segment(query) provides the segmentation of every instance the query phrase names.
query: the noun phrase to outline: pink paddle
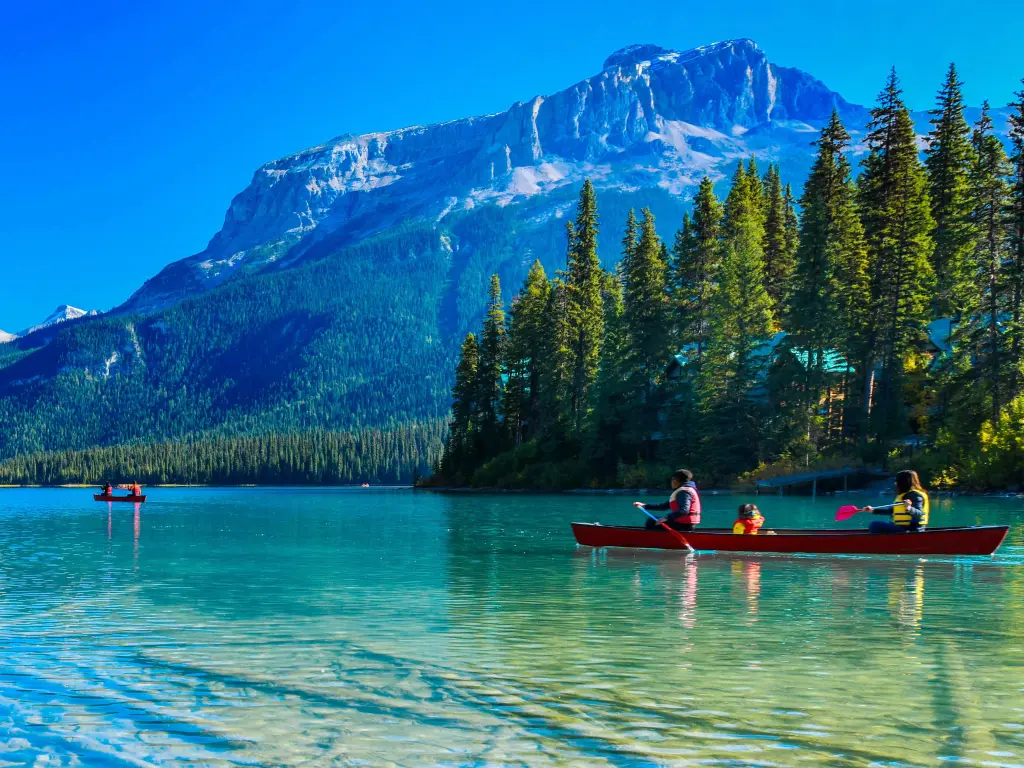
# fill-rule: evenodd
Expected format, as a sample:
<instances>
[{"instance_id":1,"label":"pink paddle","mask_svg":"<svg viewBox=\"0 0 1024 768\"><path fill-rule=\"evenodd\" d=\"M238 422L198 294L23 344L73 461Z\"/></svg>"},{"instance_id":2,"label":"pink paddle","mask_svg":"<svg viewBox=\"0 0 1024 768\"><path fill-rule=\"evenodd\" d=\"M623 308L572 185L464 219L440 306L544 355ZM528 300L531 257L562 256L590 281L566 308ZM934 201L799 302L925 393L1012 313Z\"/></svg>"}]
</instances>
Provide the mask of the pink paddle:
<instances>
[{"instance_id":1,"label":"pink paddle","mask_svg":"<svg viewBox=\"0 0 1024 768\"><path fill-rule=\"evenodd\" d=\"M856 514L862 511L862 509L853 505L847 505L840 507L835 516L835 521L843 521L852 517Z\"/></svg>"}]
</instances>

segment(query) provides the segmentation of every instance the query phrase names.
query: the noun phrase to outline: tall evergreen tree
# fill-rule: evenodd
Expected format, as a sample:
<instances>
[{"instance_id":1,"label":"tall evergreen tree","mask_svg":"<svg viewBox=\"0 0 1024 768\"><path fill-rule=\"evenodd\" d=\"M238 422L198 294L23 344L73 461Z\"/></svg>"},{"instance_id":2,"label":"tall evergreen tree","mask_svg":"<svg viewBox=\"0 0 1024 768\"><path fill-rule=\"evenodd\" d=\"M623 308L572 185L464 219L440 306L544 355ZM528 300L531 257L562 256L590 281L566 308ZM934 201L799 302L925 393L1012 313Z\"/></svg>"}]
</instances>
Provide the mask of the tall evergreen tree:
<instances>
[{"instance_id":1,"label":"tall evergreen tree","mask_svg":"<svg viewBox=\"0 0 1024 768\"><path fill-rule=\"evenodd\" d=\"M870 152L863 161L863 171L858 180L859 202L871 264L871 295L863 371L871 377L876 362L881 366L875 396L871 398L872 382L865 382L865 407L871 411L874 430L880 441L883 454L887 453L888 441L906 428L907 416L901 400L906 358L921 340L930 317L935 279L930 260L934 222L931 216L926 176L919 160L914 127L908 110L902 101L898 78L894 69L871 114L866 142Z\"/></svg>"},{"instance_id":2,"label":"tall evergreen tree","mask_svg":"<svg viewBox=\"0 0 1024 768\"><path fill-rule=\"evenodd\" d=\"M968 282L969 262L975 239L971 223L972 206L969 176L973 162L970 131L964 116L964 108L960 82L954 64L950 64L946 79L938 94L936 108L930 111L932 128L929 137L925 163L928 173L932 215L935 223L933 234L935 244L932 261L937 280L936 310L939 316L951 316L962 310L962 292L971 288Z\"/></svg>"},{"instance_id":3,"label":"tall evergreen tree","mask_svg":"<svg viewBox=\"0 0 1024 768\"><path fill-rule=\"evenodd\" d=\"M773 326L772 301L765 288L762 215L746 174L738 172L726 202L726 233L717 289L712 300L713 327L707 353L697 375L702 405L709 417L704 427L707 443L703 453L709 462L719 468L750 468L757 461L760 432L760 409L751 396L768 360L756 350L771 337Z\"/></svg>"},{"instance_id":4,"label":"tall evergreen tree","mask_svg":"<svg viewBox=\"0 0 1024 768\"><path fill-rule=\"evenodd\" d=\"M621 242L622 248L622 256L617 268L620 274L628 270L631 258L635 252L639 238L639 229L635 214L634 209L630 208L627 215L627 220L623 238Z\"/></svg>"},{"instance_id":5,"label":"tall evergreen tree","mask_svg":"<svg viewBox=\"0 0 1024 768\"><path fill-rule=\"evenodd\" d=\"M963 314L953 336L960 381L960 411L973 411L973 423L968 423L968 431L976 432L982 420L988 417L995 424L1005 401L1006 365L1009 361L1000 320L1006 306L1006 212L1010 189L1006 181L1009 165L1001 142L994 134L988 105L986 101L972 135L974 162L970 174L970 186L972 202L971 223L976 234L973 250L965 271Z\"/></svg>"},{"instance_id":6,"label":"tall evergreen tree","mask_svg":"<svg viewBox=\"0 0 1024 768\"><path fill-rule=\"evenodd\" d=\"M571 327L568 318L566 285L560 277L555 277L548 292L543 322L544 334L544 350L539 371L540 383L541 429L543 433L557 441L565 438L571 426L570 413L568 406L572 375Z\"/></svg>"},{"instance_id":7,"label":"tall evergreen tree","mask_svg":"<svg viewBox=\"0 0 1024 768\"><path fill-rule=\"evenodd\" d=\"M1024 309L1024 79L1022 79L1022 90L1015 93L1016 100L1009 105L1012 111L1009 119L1011 151L1010 197L1006 219L1007 227L1007 263L1006 267L1007 293L1007 343L1011 365L1008 382L1009 398L1018 398L1024 389Z\"/></svg>"},{"instance_id":8,"label":"tall evergreen tree","mask_svg":"<svg viewBox=\"0 0 1024 768\"><path fill-rule=\"evenodd\" d=\"M571 335L570 344L572 367L569 410L572 429L576 435L580 435L589 413L591 390L597 374L600 356L600 347L604 332L604 315L602 303L603 273L597 251L598 221L596 198L591 181L585 180L579 197L576 220L573 226L565 282L567 312Z\"/></svg>"},{"instance_id":9,"label":"tall evergreen tree","mask_svg":"<svg viewBox=\"0 0 1024 768\"><path fill-rule=\"evenodd\" d=\"M684 226L676 236L672 261L674 270L673 283L677 318L681 325L679 337L682 344L693 345L698 364L707 346L710 331L711 301L716 286L721 258L721 247L723 207L715 194L712 181L706 176L701 181L693 203L692 219L684 219Z\"/></svg>"},{"instance_id":10,"label":"tall evergreen tree","mask_svg":"<svg viewBox=\"0 0 1024 768\"><path fill-rule=\"evenodd\" d=\"M532 439L536 434L541 419L540 374L545 347L545 315L550 287L542 264L537 260L533 264L522 288L511 307L506 349L508 381L504 391L502 408L505 422L514 445Z\"/></svg>"},{"instance_id":11,"label":"tall evergreen tree","mask_svg":"<svg viewBox=\"0 0 1024 768\"><path fill-rule=\"evenodd\" d=\"M795 262L795 252L791 250L795 240L792 235L790 217L792 210L791 203L787 199L782 184L778 166L769 165L763 184L765 190L764 209L765 240L764 244L766 289L774 304L778 309L782 308Z\"/></svg>"},{"instance_id":12,"label":"tall evergreen tree","mask_svg":"<svg viewBox=\"0 0 1024 768\"><path fill-rule=\"evenodd\" d=\"M831 349L839 350L849 362L857 357L856 341L863 330L863 314L861 308L868 293L866 266L867 256L863 231L856 208L856 191L852 181L850 165L844 154L851 138L834 110L829 123L823 130L817 143L818 151L801 198L802 216L797 262L787 313L786 327L791 334L791 344L806 360L803 407L805 436L816 442L811 423L826 386L825 353ZM849 391L848 372L844 390Z\"/></svg>"},{"instance_id":13,"label":"tall evergreen tree","mask_svg":"<svg viewBox=\"0 0 1024 768\"><path fill-rule=\"evenodd\" d=\"M465 482L472 470L475 456L477 429L477 391L479 360L479 351L475 335L471 333L464 338L455 374L455 383L452 390L452 418L446 447L442 461L442 472L446 477L457 483Z\"/></svg>"},{"instance_id":14,"label":"tall evergreen tree","mask_svg":"<svg viewBox=\"0 0 1024 768\"><path fill-rule=\"evenodd\" d=\"M628 355L626 366L630 402L635 409L636 416L631 425L639 438L643 440L646 454L650 452L650 439L657 426L658 404L655 391L662 380L671 350L671 315L667 287L667 265L664 259L664 247L656 232L655 217L646 207L642 212L639 240L630 262L624 272L624 302L623 317Z\"/></svg>"},{"instance_id":15,"label":"tall evergreen tree","mask_svg":"<svg viewBox=\"0 0 1024 768\"><path fill-rule=\"evenodd\" d=\"M501 410L503 364L505 360L505 316L499 279L495 273L490 279L489 299L479 345L479 362L477 382L477 406L481 439L487 443L493 455L503 442L500 414Z\"/></svg>"},{"instance_id":16,"label":"tall evergreen tree","mask_svg":"<svg viewBox=\"0 0 1024 768\"><path fill-rule=\"evenodd\" d=\"M763 217L766 213L766 206L767 202L766 197L767 191L764 183L761 178L755 158L751 156L748 161L746 172L751 200L751 203L756 211Z\"/></svg>"}]
</instances>

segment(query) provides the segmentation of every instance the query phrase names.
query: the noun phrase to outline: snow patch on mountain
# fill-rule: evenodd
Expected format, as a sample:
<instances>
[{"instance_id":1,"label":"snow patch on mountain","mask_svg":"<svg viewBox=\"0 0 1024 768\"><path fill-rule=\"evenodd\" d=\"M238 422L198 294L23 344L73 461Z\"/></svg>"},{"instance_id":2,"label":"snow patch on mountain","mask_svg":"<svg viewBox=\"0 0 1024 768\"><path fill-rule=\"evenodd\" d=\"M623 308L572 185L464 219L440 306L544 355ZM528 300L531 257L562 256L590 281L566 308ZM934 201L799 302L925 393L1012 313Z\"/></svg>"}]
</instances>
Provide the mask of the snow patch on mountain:
<instances>
[{"instance_id":1,"label":"snow patch on mountain","mask_svg":"<svg viewBox=\"0 0 1024 768\"><path fill-rule=\"evenodd\" d=\"M53 326L70 320L74 320L88 316L95 316L99 314L96 310L84 310L68 305L59 305L56 310L40 323L24 330L18 333L17 336L25 336L39 330Z\"/></svg>"},{"instance_id":2,"label":"snow patch on mountain","mask_svg":"<svg viewBox=\"0 0 1024 768\"><path fill-rule=\"evenodd\" d=\"M736 158L755 156L763 163L780 162L785 176L799 185L814 153L805 131L817 131L835 107L850 127L862 126L868 115L803 71L771 64L756 43L741 38L680 52L650 44L628 46L609 56L600 72L559 92L514 103L506 112L356 136L349 134L266 164L256 171L249 186L232 200L221 228L202 253L168 266L134 295L121 310L148 312L217 286L235 270L293 265L318 242L351 243L414 219L436 222L478 206L528 204L534 217L538 201L560 198L564 189L589 177L600 189L668 189L673 195L690 196L705 173L716 181L730 176Z\"/></svg>"},{"instance_id":3,"label":"snow patch on mountain","mask_svg":"<svg viewBox=\"0 0 1024 768\"><path fill-rule=\"evenodd\" d=\"M4 331L0 330L0 344L10 342L14 340L19 337L17 335L8 333Z\"/></svg>"}]
</instances>

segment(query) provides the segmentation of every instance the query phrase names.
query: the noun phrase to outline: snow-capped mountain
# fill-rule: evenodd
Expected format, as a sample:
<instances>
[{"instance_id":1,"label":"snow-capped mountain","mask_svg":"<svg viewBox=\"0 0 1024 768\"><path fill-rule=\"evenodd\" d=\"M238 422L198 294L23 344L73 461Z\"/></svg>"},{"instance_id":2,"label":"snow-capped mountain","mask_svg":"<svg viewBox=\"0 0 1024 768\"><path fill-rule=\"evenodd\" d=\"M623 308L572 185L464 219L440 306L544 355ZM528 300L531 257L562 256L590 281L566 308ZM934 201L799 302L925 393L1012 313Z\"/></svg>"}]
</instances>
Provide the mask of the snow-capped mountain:
<instances>
[{"instance_id":1,"label":"snow-capped mountain","mask_svg":"<svg viewBox=\"0 0 1024 768\"><path fill-rule=\"evenodd\" d=\"M9 342L15 340L17 337L17 335L8 333L0 329L0 344Z\"/></svg>"},{"instance_id":2,"label":"snow-capped mountain","mask_svg":"<svg viewBox=\"0 0 1024 768\"><path fill-rule=\"evenodd\" d=\"M717 180L729 176L737 159L753 156L782 164L784 174L799 184L809 167L815 133L835 107L853 131L864 124L868 114L802 71L773 64L754 42L743 38L680 52L649 45L632 45L609 56L600 72L560 92L516 103L502 113L361 136L343 135L324 144L269 163L257 170L250 185L233 199L222 227L203 252L168 266L130 298L123 310L150 311L217 285L237 269L292 264L327 236L336 247L413 219L435 220L484 207L529 203L530 217L542 222L566 207L563 193L589 176L599 189L660 189L677 196L690 194L705 173Z\"/></svg>"},{"instance_id":3,"label":"snow-capped mountain","mask_svg":"<svg viewBox=\"0 0 1024 768\"><path fill-rule=\"evenodd\" d=\"M23 330L11 338L22 337L32 333L58 324L64 322L77 319L88 316L95 316L99 313L95 310L84 310L68 305L60 305L48 316L40 323L29 328Z\"/></svg>"}]
</instances>

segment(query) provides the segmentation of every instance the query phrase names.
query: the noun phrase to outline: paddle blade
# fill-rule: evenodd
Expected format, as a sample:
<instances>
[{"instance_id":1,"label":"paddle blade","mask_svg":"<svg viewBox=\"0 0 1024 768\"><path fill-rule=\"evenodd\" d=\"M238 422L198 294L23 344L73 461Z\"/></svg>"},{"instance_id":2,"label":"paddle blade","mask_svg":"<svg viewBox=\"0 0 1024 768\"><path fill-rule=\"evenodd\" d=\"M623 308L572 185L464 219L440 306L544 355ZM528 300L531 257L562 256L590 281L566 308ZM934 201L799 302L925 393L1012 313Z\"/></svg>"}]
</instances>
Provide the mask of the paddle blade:
<instances>
[{"instance_id":1,"label":"paddle blade","mask_svg":"<svg viewBox=\"0 0 1024 768\"><path fill-rule=\"evenodd\" d=\"M838 510L835 516L835 521L841 521L846 520L852 517L856 514L861 511L859 507L852 505L845 505Z\"/></svg>"}]
</instances>

